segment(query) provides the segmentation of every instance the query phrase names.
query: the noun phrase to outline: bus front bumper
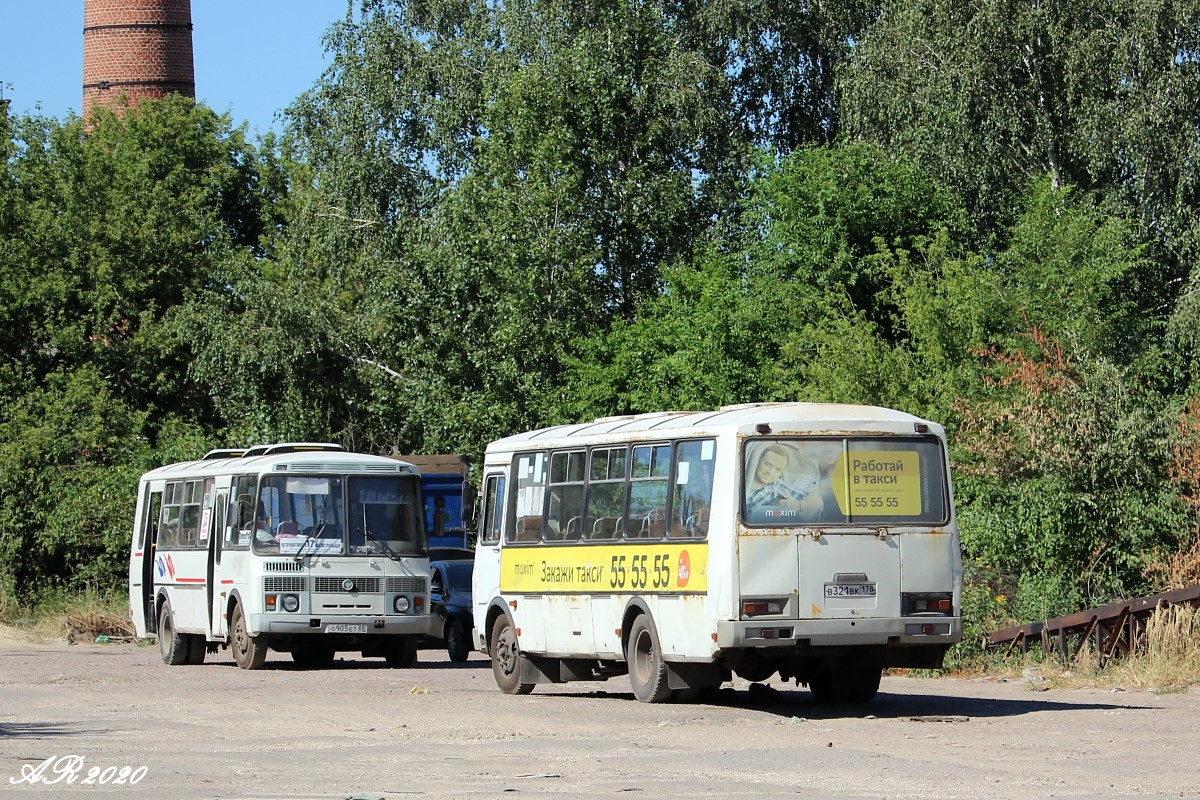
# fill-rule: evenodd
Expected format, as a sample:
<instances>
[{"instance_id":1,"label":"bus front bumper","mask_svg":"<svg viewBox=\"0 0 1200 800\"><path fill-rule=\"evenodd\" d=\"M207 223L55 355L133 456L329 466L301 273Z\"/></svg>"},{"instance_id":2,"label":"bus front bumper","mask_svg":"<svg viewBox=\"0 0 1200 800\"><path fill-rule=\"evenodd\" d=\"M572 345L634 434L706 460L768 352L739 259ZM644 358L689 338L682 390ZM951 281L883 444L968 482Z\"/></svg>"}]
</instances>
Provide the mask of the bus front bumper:
<instances>
[{"instance_id":1,"label":"bus front bumper","mask_svg":"<svg viewBox=\"0 0 1200 800\"><path fill-rule=\"evenodd\" d=\"M321 634L424 635L429 631L431 619L428 615L328 615L316 616L281 613L249 614L248 625L251 632L273 634Z\"/></svg>"}]
</instances>

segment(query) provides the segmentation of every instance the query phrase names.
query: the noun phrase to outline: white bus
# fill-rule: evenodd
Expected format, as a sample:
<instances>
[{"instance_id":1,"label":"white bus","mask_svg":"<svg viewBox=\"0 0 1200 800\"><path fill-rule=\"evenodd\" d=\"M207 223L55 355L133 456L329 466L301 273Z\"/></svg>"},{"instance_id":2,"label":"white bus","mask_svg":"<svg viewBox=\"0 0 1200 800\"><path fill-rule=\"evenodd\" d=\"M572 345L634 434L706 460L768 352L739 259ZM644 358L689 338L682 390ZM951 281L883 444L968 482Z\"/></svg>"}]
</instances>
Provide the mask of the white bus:
<instances>
[{"instance_id":1,"label":"white bus","mask_svg":"<svg viewBox=\"0 0 1200 800\"><path fill-rule=\"evenodd\" d=\"M497 684L506 693L527 693L538 683L594 680L627 673L638 701L684 700L737 675L754 682L778 675L807 685L818 702L866 702L875 696L885 667L938 668L947 649L961 638L961 560L943 427L898 411L851 405L787 403L732 406L709 412L652 413L542 429L494 441L486 450L473 590L477 649L490 655Z\"/></svg>"},{"instance_id":2,"label":"white bus","mask_svg":"<svg viewBox=\"0 0 1200 800\"><path fill-rule=\"evenodd\" d=\"M197 664L224 644L242 669L261 668L269 649L287 652L301 665L318 666L331 662L338 651L359 651L365 656L382 656L394 667L415 663L418 639L429 630L429 572L418 471L411 465L389 458L345 452L339 445L294 443L209 452L202 460L172 464L146 473L140 480L130 552L129 573L130 611L138 637L157 636L161 657L167 665Z\"/></svg>"}]
</instances>

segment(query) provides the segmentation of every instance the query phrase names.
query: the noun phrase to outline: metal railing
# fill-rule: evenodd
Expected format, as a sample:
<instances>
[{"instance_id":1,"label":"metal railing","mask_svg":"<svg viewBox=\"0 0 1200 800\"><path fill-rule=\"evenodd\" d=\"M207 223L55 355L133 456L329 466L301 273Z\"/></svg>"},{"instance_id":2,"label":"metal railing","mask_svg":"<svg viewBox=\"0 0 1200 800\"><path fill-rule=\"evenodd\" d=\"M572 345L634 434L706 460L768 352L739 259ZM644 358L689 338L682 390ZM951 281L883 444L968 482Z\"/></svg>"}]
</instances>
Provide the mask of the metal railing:
<instances>
[{"instance_id":1,"label":"metal railing","mask_svg":"<svg viewBox=\"0 0 1200 800\"><path fill-rule=\"evenodd\" d=\"M1091 641L1101 668L1112 657L1129 655L1144 644L1147 619L1158 609L1173 606L1200 606L1200 584L1131 600L1115 602L1089 610L1042 621L1004 628L989 635L988 649L1004 649L1005 656L1017 648L1026 654L1033 645L1039 645L1046 655L1057 654L1065 661L1073 660L1087 642Z\"/></svg>"}]
</instances>

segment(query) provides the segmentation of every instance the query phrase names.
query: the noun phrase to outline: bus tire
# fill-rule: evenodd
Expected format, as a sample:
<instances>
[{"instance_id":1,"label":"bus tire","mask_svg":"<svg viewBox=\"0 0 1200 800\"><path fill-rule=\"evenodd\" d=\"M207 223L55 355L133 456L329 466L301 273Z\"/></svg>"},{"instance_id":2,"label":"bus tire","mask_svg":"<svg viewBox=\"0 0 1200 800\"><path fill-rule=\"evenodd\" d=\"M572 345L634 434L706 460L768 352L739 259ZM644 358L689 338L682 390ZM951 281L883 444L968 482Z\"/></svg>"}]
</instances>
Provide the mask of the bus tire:
<instances>
[{"instance_id":1,"label":"bus tire","mask_svg":"<svg viewBox=\"0 0 1200 800\"><path fill-rule=\"evenodd\" d=\"M185 663L191 665L199 665L203 663L205 658L207 647L207 642L205 636L201 634L186 634L184 635L188 642L188 649L186 661Z\"/></svg>"},{"instance_id":2,"label":"bus tire","mask_svg":"<svg viewBox=\"0 0 1200 800\"><path fill-rule=\"evenodd\" d=\"M158 630L158 640L160 656L166 665L180 665L188 663L190 644L190 637L177 632L173 623L173 616L169 601L164 601L159 609Z\"/></svg>"},{"instance_id":3,"label":"bus tire","mask_svg":"<svg viewBox=\"0 0 1200 800\"><path fill-rule=\"evenodd\" d=\"M407 635L396 637L399 639L384 653L385 661L391 668L409 668L414 666L418 659L417 653L418 637Z\"/></svg>"},{"instance_id":4,"label":"bus tire","mask_svg":"<svg viewBox=\"0 0 1200 800\"><path fill-rule=\"evenodd\" d=\"M882 673L882 667L874 663L851 663L841 663L836 669L828 668L810 677L809 688L814 700L820 704L863 703L870 702L877 693Z\"/></svg>"},{"instance_id":5,"label":"bus tire","mask_svg":"<svg viewBox=\"0 0 1200 800\"><path fill-rule=\"evenodd\" d=\"M252 670L261 668L265 662L268 649L264 641L257 637L249 636L243 611L240 604L236 604L233 610L230 623L230 648L236 663L241 669Z\"/></svg>"},{"instance_id":6,"label":"bus tire","mask_svg":"<svg viewBox=\"0 0 1200 800\"><path fill-rule=\"evenodd\" d=\"M626 657L631 685L636 699L642 702L653 703L664 702L671 697L673 691L669 688L666 664L664 664L659 643L646 615L639 615L632 624L628 641Z\"/></svg>"},{"instance_id":7,"label":"bus tire","mask_svg":"<svg viewBox=\"0 0 1200 800\"><path fill-rule=\"evenodd\" d=\"M506 694L526 695L533 691L534 684L520 682L521 662L518 638L507 616L502 614L496 618L492 630L492 669L498 687Z\"/></svg>"},{"instance_id":8,"label":"bus tire","mask_svg":"<svg viewBox=\"0 0 1200 800\"><path fill-rule=\"evenodd\" d=\"M303 668L319 668L329 666L335 660L336 652L332 647L320 644L308 644L304 645L297 645L292 651L292 656L294 663Z\"/></svg>"},{"instance_id":9,"label":"bus tire","mask_svg":"<svg viewBox=\"0 0 1200 800\"><path fill-rule=\"evenodd\" d=\"M461 624L455 619L451 619L446 627L445 638L448 656L451 662L458 663L466 662L469 658L470 646Z\"/></svg>"}]
</instances>

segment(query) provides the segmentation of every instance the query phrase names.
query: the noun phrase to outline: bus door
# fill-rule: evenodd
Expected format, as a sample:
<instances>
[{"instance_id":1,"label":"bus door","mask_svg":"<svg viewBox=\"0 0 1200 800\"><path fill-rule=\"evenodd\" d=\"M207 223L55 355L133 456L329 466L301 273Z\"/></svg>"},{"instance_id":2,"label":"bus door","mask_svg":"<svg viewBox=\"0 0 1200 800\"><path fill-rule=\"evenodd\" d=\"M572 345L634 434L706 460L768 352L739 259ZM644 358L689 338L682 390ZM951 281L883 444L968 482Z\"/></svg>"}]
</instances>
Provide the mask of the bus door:
<instances>
[{"instance_id":1,"label":"bus door","mask_svg":"<svg viewBox=\"0 0 1200 800\"><path fill-rule=\"evenodd\" d=\"M797 537L800 573L799 608L801 618L901 617L902 539L893 529L910 527L942 512L930 503L930 488L939 486L941 471L929 469L929 455L941 452L936 445L904 439L857 439L796 441L792 464L807 465L815 479L813 494L819 497L815 510L805 509L815 525Z\"/></svg>"},{"instance_id":2,"label":"bus door","mask_svg":"<svg viewBox=\"0 0 1200 800\"><path fill-rule=\"evenodd\" d=\"M896 617L900 615L900 540L883 529L877 533L845 532L827 530L798 535L799 587L799 618Z\"/></svg>"},{"instance_id":3,"label":"bus door","mask_svg":"<svg viewBox=\"0 0 1200 800\"><path fill-rule=\"evenodd\" d=\"M506 477L503 470L491 470L484 474L484 489L479 518L479 528L472 584L472 594L477 628L476 632L477 642L485 641L490 632L477 629L485 620L488 606L491 600L500 594L501 537L506 503Z\"/></svg>"},{"instance_id":4,"label":"bus door","mask_svg":"<svg viewBox=\"0 0 1200 800\"><path fill-rule=\"evenodd\" d=\"M154 490L147 484L146 495L143 506L142 528L139 532L141 557L140 574L140 599L145 628L149 632L157 632L157 617L154 607L154 585L155 563L162 495L162 487ZM139 591L137 586L134 591Z\"/></svg>"},{"instance_id":5,"label":"bus door","mask_svg":"<svg viewBox=\"0 0 1200 800\"><path fill-rule=\"evenodd\" d=\"M209 609L207 626L210 640L221 637L224 633L223 596L220 590L222 573L221 564L223 540L227 526L227 514L229 506L229 488L218 488L213 499L213 509L210 524L206 586L207 608Z\"/></svg>"}]
</instances>

